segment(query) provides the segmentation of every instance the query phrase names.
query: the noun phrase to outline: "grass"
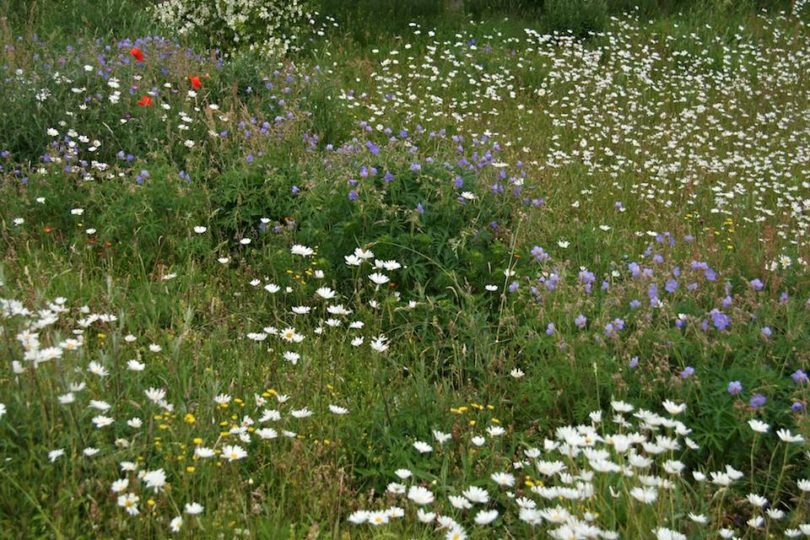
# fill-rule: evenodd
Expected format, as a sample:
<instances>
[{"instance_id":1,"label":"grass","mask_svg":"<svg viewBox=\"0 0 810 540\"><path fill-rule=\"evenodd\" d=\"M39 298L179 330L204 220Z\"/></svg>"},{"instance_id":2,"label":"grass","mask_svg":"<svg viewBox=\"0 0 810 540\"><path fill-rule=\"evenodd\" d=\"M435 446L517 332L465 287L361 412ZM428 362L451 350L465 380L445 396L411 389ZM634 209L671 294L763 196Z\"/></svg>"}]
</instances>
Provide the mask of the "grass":
<instances>
[{"instance_id":1,"label":"grass","mask_svg":"<svg viewBox=\"0 0 810 540\"><path fill-rule=\"evenodd\" d=\"M806 468L808 336L806 117L807 12L781 12L783 4L735 6L644 3L634 15L620 15L616 4L594 2L590 15L563 3L466 4L465 11L446 14L437 2L390 4L375 20L366 4L321 4L320 35L282 63L248 55L222 60L155 27L144 7L127 1L19 3L6 0L2 24L0 188L0 349L7 360L0 371L0 528L11 537L369 538L404 537L536 538L569 534L667 538L692 537L788 535L808 527Z\"/></svg>"}]
</instances>

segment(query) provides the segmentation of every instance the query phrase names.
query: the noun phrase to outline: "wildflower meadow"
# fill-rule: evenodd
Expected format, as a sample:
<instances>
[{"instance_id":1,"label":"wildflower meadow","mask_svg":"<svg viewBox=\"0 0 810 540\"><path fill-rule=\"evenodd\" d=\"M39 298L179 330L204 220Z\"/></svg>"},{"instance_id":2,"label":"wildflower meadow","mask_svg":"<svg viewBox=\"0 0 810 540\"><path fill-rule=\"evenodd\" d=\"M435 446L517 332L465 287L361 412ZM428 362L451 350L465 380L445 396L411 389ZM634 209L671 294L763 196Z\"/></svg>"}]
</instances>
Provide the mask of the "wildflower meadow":
<instances>
[{"instance_id":1,"label":"wildflower meadow","mask_svg":"<svg viewBox=\"0 0 810 540\"><path fill-rule=\"evenodd\" d=\"M761 539L810 537L810 3L803 0L466 0L319 0L0 0L0 538L377 539Z\"/></svg>"}]
</instances>

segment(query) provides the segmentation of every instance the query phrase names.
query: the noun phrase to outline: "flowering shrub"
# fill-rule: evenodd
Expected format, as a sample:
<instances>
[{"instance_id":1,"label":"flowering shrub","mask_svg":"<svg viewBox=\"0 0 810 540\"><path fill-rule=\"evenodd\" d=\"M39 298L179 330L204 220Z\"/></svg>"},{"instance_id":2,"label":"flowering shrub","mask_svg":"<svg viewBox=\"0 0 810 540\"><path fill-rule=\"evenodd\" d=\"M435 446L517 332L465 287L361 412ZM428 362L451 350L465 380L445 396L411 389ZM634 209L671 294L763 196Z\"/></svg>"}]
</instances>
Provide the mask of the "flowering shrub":
<instances>
[{"instance_id":1,"label":"flowering shrub","mask_svg":"<svg viewBox=\"0 0 810 540\"><path fill-rule=\"evenodd\" d=\"M307 16L302 0L166 0L153 7L153 13L157 20L179 34L188 36L203 43L207 46L229 52L244 50L258 53L263 56L282 55L291 49L301 30L301 23Z\"/></svg>"}]
</instances>

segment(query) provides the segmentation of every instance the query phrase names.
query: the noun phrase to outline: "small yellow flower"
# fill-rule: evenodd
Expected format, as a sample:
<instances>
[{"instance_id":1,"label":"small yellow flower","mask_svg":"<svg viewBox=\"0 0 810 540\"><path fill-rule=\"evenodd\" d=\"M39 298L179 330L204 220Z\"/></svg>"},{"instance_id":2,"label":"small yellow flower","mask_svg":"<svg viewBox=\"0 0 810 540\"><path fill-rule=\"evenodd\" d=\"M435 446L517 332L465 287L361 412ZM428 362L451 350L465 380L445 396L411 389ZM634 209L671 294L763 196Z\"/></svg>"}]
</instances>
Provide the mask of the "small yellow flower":
<instances>
[{"instance_id":1,"label":"small yellow flower","mask_svg":"<svg viewBox=\"0 0 810 540\"><path fill-rule=\"evenodd\" d=\"M197 421L196 420L193 414L189 413L187 413L184 417L184 421L189 424L193 424Z\"/></svg>"},{"instance_id":2,"label":"small yellow flower","mask_svg":"<svg viewBox=\"0 0 810 540\"><path fill-rule=\"evenodd\" d=\"M186 470L187 473L194 473L196 469L195 468L194 466L187 466L185 470Z\"/></svg>"},{"instance_id":3,"label":"small yellow flower","mask_svg":"<svg viewBox=\"0 0 810 540\"><path fill-rule=\"evenodd\" d=\"M196 445L202 444L203 440L203 439L199 437L195 437L193 440L193 443Z\"/></svg>"},{"instance_id":4,"label":"small yellow flower","mask_svg":"<svg viewBox=\"0 0 810 540\"><path fill-rule=\"evenodd\" d=\"M155 505L156 503L154 499L151 498L147 500L147 505L150 506L150 507Z\"/></svg>"}]
</instances>

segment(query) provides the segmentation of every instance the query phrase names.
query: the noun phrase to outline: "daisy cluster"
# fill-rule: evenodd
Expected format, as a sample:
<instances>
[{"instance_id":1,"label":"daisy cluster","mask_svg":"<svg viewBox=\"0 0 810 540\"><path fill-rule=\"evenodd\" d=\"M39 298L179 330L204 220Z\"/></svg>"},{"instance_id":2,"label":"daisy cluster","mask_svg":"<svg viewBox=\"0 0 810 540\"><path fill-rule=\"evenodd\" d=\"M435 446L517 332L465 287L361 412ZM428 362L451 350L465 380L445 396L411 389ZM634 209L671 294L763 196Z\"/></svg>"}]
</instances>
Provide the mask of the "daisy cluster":
<instances>
[{"instance_id":1,"label":"daisy cluster","mask_svg":"<svg viewBox=\"0 0 810 540\"><path fill-rule=\"evenodd\" d=\"M70 308L66 299L61 297L34 309L15 299L0 298L0 314L4 334L15 340L9 374L16 390L0 406L0 418L4 430L28 430L25 424L42 426L46 431L31 431L46 447L39 456L7 450L6 464L30 458L45 467L71 474L77 470L93 471L97 478L107 478L109 486L92 488L99 504L116 507L131 520L143 515L166 527L166 532L178 533L189 520L203 531L201 522L205 509L194 497L195 485L212 486L211 479L226 472L239 475L239 463L249 462L251 471L296 459L296 448L304 442L327 448L335 443L338 419L351 413L338 399L311 408L299 399L267 387L243 398L222 392L189 400L149 381L163 381L167 359L162 345L131 334L121 335L120 321L116 315L94 312L88 307ZM318 417L331 424L323 437ZM33 409L26 401L33 399L38 403Z\"/></svg>"},{"instance_id":2,"label":"daisy cluster","mask_svg":"<svg viewBox=\"0 0 810 540\"><path fill-rule=\"evenodd\" d=\"M410 466L398 469L377 504L380 509L355 510L346 519L357 526L392 527L394 531L434 531L449 540L477 537L476 531L520 537L539 534L551 538L619 538L621 534L662 539L685 539L689 536L741 538L766 531L792 538L810 534L805 498L810 490L810 480L800 479L790 490L791 498L782 497L782 474L772 492L737 494L748 473L730 464L705 465L699 460L700 446L692 439L693 431L677 418L686 410L686 404L663 401L664 415L613 400L609 410L590 412L588 424L560 426L540 441L536 434L509 432L493 417L485 429L454 426L450 433L433 429L431 441L413 441ZM807 467L806 439L788 429L777 429L775 436L795 463L783 462L782 467ZM723 505L730 499L739 500L741 523L727 523ZM752 418L749 434L774 438L772 426ZM453 410L459 414L471 409L492 409L473 404Z\"/></svg>"},{"instance_id":3,"label":"daisy cluster","mask_svg":"<svg viewBox=\"0 0 810 540\"><path fill-rule=\"evenodd\" d=\"M499 31L482 32L473 26L449 38L413 22L410 33L391 50L373 49L369 92L346 88L340 95L347 109L373 126L418 122L433 131L450 125L459 134L493 136L546 185L580 172L590 180L565 201L569 215L602 208L598 200L607 200L651 217L662 210L676 215L729 245L739 229L758 236L763 244L771 241L762 232L771 226L780 243L792 250L807 245L809 185L805 176L809 122L801 100L804 93L800 76L806 63L806 32L800 16L783 13L775 17L760 14L757 33L739 27L730 39L707 25L704 32L685 35L651 33L646 23L631 16L614 19L608 29L587 43L566 34L542 34L528 27L522 39ZM532 135L541 128L548 136L539 140Z\"/></svg>"},{"instance_id":4,"label":"daisy cluster","mask_svg":"<svg viewBox=\"0 0 810 540\"><path fill-rule=\"evenodd\" d=\"M247 333L247 338L260 344L269 338L286 349L281 355L283 359L293 365L297 365L302 358L301 354L292 349L306 341L307 335L299 332L294 324L302 324L311 329L311 336L316 340L329 337L329 332L337 332L355 348L368 347L373 353L385 353L389 347L389 338L382 334L367 336L363 334L368 324L358 313L371 314L382 309L388 301L393 302L397 310L411 310L417 308L418 302L411 300L400 306L401 293L395 290L388 296L386 284L391 283L390 273L401 269L402 265L398 261L376 259L372 250L358 247L350 254L345 256L345 265L357 270L354 294L346 299L352 302L348 306L340 301L343 294L325 285L317 287L307 303L297 303L298 292L307 285L301 274L293 275L295 289L289 285L283 287L275 283L255 279L250 282L251 287L260 288L271 297L281 296L283 305L296 302L284 316L280 317L278 313L274 314L280 326L265 326L259 331ZM316 254L316 249L295 243L289 251L292 255L305 260ZM328 282L323 270L309 269L306 273L318 284ZM364 268L369 273L364 277L360 273ZM379 327L375 324L368 326Z\"/></svg>"}]
</instances>

